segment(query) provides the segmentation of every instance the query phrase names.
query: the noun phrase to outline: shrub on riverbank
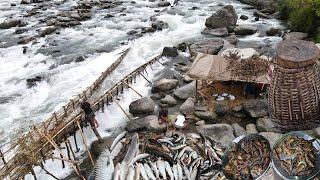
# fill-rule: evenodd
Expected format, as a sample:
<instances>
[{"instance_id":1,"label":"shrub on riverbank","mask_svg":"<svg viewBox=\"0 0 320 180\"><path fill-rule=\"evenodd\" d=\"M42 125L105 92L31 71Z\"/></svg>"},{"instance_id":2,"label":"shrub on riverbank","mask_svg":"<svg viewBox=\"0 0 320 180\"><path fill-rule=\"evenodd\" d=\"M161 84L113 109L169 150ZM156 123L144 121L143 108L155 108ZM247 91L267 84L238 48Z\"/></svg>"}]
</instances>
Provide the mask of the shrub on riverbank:
<instances>
[{"instance_id":1,"label":"shrub on riverbank","mask_svg":"<svg viewBox=\"0 0 320 180\"><path fill-rule=\"evenodd\" d=\"M313 36L314 37L316 41L320 42L320 0L283 0L280 4L280 10L282 19L287 20L289 25L294 29L292 30L306 32Z\"/></svg>"}]
</instances>

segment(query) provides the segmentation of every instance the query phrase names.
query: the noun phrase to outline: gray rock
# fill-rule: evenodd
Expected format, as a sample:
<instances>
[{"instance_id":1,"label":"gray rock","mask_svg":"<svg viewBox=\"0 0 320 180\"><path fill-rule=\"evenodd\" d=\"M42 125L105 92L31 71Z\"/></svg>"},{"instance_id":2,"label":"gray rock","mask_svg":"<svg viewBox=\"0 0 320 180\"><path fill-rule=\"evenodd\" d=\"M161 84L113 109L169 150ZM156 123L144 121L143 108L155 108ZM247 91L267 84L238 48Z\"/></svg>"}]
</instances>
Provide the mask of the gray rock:
<instances>
[{"instance_id":1,"label":"gray rock","mask_svg":"<svg viewBox=\"0 0 320 180\"><path fill-rule=\"evenodd\" d=\"M252 26L248 25L239 25L241 26L237 26L234 28L234 32L238 35L250 35L256 33L258 31L257 27Z\"/></svg>"},{"instance_id":2,"label":"gray rock","mask_svg":"<svg viewBox=\"0 0 320 180\"><path fill-rule=\"evenodd\" d=\"M180 106L179 110L182 114L186 115L194 113L194 105L195 107L194 102L195 100L193 98L189 98Z\"/></svg>"},{"instance_id":3,"label":"gray rock","mask_svg":"<svg viewBox=\"0 0 320 180\"><path fill-rule=\"evenodd\" d=\"M206 120L204 121L211 123L212 125L217 118L217 116L214 112L206 111L195 111L195 113L194 113L196 117L200 118L202 120Z\"/></svg>"},{"instance_id":4,"label":"gray rock","mask_svg":"<svg viewBox=\"0 0 320 180\"><path fill-rule=\"evenodd\" d=\"M282 135L281 133L269 132L263 132L259 133L259 134L265 137L269 142L271 147L275 144L275 143Z\"/></svg>"},{"instance_id":5,"label":"gray rock","mask_svg":"<svg viewBox=\"0 0 320 180\"><path fill-rule=\"evenodd\" d=\"M45 37L47 35L51 34L57 30L57 28L55 27L48 27L44 29L39 32L39 34L41 37Z\"/></svg>"},{"instance_id":6,"label":"gray rock","mask_svg":"<svg viewBox=\"0 0 320 180\"><path fill-rule=\"evenodd\" d=\"M171 107L169 106L175 106L177 103L176 99L170 95L167 95L162 99L159 101L163 104L169 105L167 106Z\"/></svg>"},{"instance_id":7,"label":"gray rock","mask_svg":"<svg viewBox=\"0 0 320 180\"><path fill-rule=\"evenodd\" d=\"M157 21L153 21L151 25L152 28L156 30L162 30L168 28L168 24L165 22L161 20L155 20Z\"/></svg>"},{"instance_id":8,"label":"gray rock","mask_svg":"<svg viewBox=\"0 0 320 180\"><path fill-rule=\"evenodd\" d=\"M154 112L155 104L153 100L149 97L144 97L142 98L141 98L132 102L131 103L129 106L129 112L134 115L136 115L152 113Z\"/></svg>"},{"instance_id":9,"label":"gray rock","mask_svg":"<svg viewBox=\"0 0 320 180\"><path fill-rule=\"evenodd\" d=\"M129 35L133 35L138 33L138 31L136 30L131 30L126 33Z\"/></svg>"},{"instance_id":10,"label":"gray rock","mask_svg":"<svg viewBox=\"0 0 320 180\"><path fill-rule=\"evenodd\" d=\"M164 130L166 127L166 125L164 124L160 125L158 122L158 117L154 115L150 115L148 116L132 120L128 122L126 126L126 130L130 132L134 132L143 130L158 131Z\"/></svg>"},{"instance_id":11,"label":"gray rock","mask_svg":"<svg viewBox=\"0 0 320 180\"><path fill-rule=\"evenodd\" d=\"M227 31L232 31L236 25L237 21L238 18L234 8L230 5L228 5L219 10L211 16L212 17L207 18L205 23L206 27L213 28L213 29L218 28L225 27L229 30Z\"/></svg>"},{"instance_id":12,"label":"gray rock","mask_svg":"<svg viewBox=\"0 0 320 180\"><path fill-rule=\"evenodd\" d=\"M245 129L237 123L236 123L232 124L232 126L234 131L234 135L237 137L244 135L247 135L247 133Z\"/></svg>"},{"instance_id":13,"label":"gray rock","mask_svg":"<svg viewBox=\"0 0 320 180\"><path fill-rule=\"evenodd\" d=\"M282 32L281 33L281 29L272 27L266 31L266 35L269 36L280 36Z\"/></svg>"},{"instance_id":14,"label":"gray rock","mask_svg":"<svg viewBox=\"0 0 320 180\"><path fill-rule=\"evenodd\" d=\"M21 0L21 2L19 3L24 4L30 4L31 2L31 0Z\"/></svg>"},{"instance_id":15,"label":"gray rock","mask_svg":"<svg viewBox=\"0 0 320 180\"><path fill-rule=\"evenodd\" d=\"M51 26L56 24L57 22L57 20L55 19L49 19L51 20L47 20L46 23L48 26Z\"/></svg>"},{"instance_id":16,"label":"gray rock","mask_svg":"<svg viewBox=\"0 0 320 180\"><path fill-rule=\"evenodd\" d=\"M246 127L246 132L249 134L258 133L257 129L255 124L247 124Z\"/></svg>"},{"instance_id":17,"label":"gray rock","mask_svg":"<svg viewBox=\"0 0 320 180\"><path fill-rule=\"evenodd\" d=\"M183 80L185 83L189 83L193 81L194 80L187 75L185 75L183 76Z\"/></svg>"},{"instance_id":18,"label":"gray rock","mask_svg":"<svg viewBox=\"0 0 320 180\"><path fill-rule=\"evenodd\" d=\"M240 2L251 5L259 9L263 9L266 8L271 9L275 12L277 11L279 3L279 0L239 0Z\"/></svg>"},{"instance_id":19,"label":"gray rock","mask_svg":"<svg viewBox=\"0 0 320 180\"><path fill-rule=\"evenodd\" d=\"M285 34L283 38L285 40L301 40L306 39L309 35L307 33L297 32L291 32L286 34Z\"/></svg>"},{"instance_id":20,"label":"gray rock","mask_svg":"<svg viewBox=\"0 0 320 180\"><path fill-rule=\"evenodd\" d=\"M252 14L255 16L255 17L267 19L269 18L269 16L257 10Z\"/></svg>"},{"instance_id":21,"label":"gray rock","mask_svg":"<svg viewBox=\"0 0 320 180\"><path fill-rule=\"evenodd\" d=\"M259 118L267 116L268 114L269 113L267 100L263 99L254 99L246 101L243 104L244 111L252 117L255 118Z\"/></svg>"},{"instance_id":22,"label":"gray rock","mask_svg":"<svg viewBox=\"0 0 320 180\"><path fill-rule=\"evenodd\" d=\"M187 43L183 42L184 43L180 43L177 48L181 51L186 52L188 45Z\"/></svg>"},{"instance_id":23,"label":"gray rock","mask_svg":"<svg viewBox=\"0 0 320 180\"><path fill-rule=\"evenodd\" d=\"M220 28L212 29L206 27L201 33L206 35L210 35L218 37L225 37L229 35L228 31L229 30L225 27Z\"/></svg>"},{"instance_id":24,"label":"gray rock","mask_svg":"<svg viewBox=\"0 0 320 180\"><path fill-rule=\"evenodd\" d=\"M171 57L175 57L179 55L178 51L176 47L164 47L162 54L162 56Z\"/></svg>"},{"instance_id":25,"label":"gray rock","mask_svg":"<svg viewBox=\"0 0 320 180\"><path fill-rule=\"evenodd\" d=\"M223 47L224 43L223 39L217 38L213 39L207 40L201 42L195 43L190 46L190 50L193 55L197 53L197 52L206 53L214 55L218 54L218 53Z\"/></svg>"},{"instance_id":26,"label":"gray rock","mask_svg":"<svg viewBox=\"0 0 320 180\"><path fill-rule=\"evenodd\" d=\"M35 38L31 36L26 36L21 38L20 38L18 42L18 44L26 44L36 39L37 38Z\"/></svg>"},{"instance_id":27,"label":"gray rock","mask_svg":"<svg viewBox=\"0 0 320 180\"><path fill-rule=\"evenodd\" d=\"M223 38L226 40L231 44L236 45L239 41L239 40L236 35L230 35L230 36Z\"/></svg>"},{"instance_id":28,"label":"gray rock","mask_svg":"<svg viewBox=\"0 0 320 180\"><path fill-rule=\"evenodd\" d=\"M213 105L215 106L215 111L218 116L223 116L229 112L229 106L226 104L222 102L217 102Z\"/></svg>"},{"instance_id":29,"label":"gray rock","mask_svg":"<svg viewBox=\"0 0 320 180\"><path fill-rule=\"evenodd\" d=\"M194 124L196 124L196 126L202 126L206 124L204 120L200 120L202 121L198 121Z\"/></svg>"},{"instance_id":30,"label":"gray rock","mask_svg":"<svg viewBox=\"0 0 320 180\"><path fill-rule=\"evenodd\" d=\"M248 20L249 18L249 17L245 15L241 15L240 18L240 19L244 20Z\"/></svg>"},{"instance_id":31,"label":"gray rock","mask_svg":"<svg viewBox=\"0 0 320 180\"><path fill-rule=\"evenodd\" d=\"M7 29L18 26L23 23L22 22L20 19L14 19L12 20L6 20L1 23L0 24L0 29Z\"/></svg>"},{"instance_id":32,"label":"gray rock","mask_svg":"<svg viewBox=\"0 0 320 180\"><path fill-rule=\"evenodd\" d=\"M165 92L173 90L174 88L178 86L179 82L178 80L174 79L168 79L164 78L162 79L161 79L155 82L154 83L152 87L152 90L150 90L154 93L157 92Z\"/></svg>"},{"instance_id":33,"label":"gray rock","mask_svg":"<svg viewBox=\"0 0 320 180\"><path fill-rule=\"evenodd\" d=\"M165 0L160 0L160 2L158 4L159 7L164 7L172 5L169 3L171 2L169 2Z\"/></svg>"},{"instance_id":34,"label":"gray rock","mask_svg":"<svg viewBox=\"0 0 320 180\"><path fill-rule=\"evenodd\" d=\"M105 149L109 149L111 146L113 142L114 138L110 137L104 137L103 139L102 137L102 142L96 141L94 141L91 145L90 150L93 156L95 157L99 157L101 154Z\"/></svg>"},{"instance_id":35,"label":"gray rock","mask_svg":"<svg viewBox=\"0 0 320 180\"><path fill-rule=\"evenodd\" d=\"M280 130L278 130L274 124L271 120L271 119L267 117L265 117L257 119L256 123L257 127L260 132L280 132Z\"/></svg>"},{"instance_id":36,"label":"gray rock","mask_svg":"<svg viewBox=\"0 0 320 180\"><path fill-rule=\"evenodd\" d=\"M224 146L228 146L232 141L235 138L233 133L233 129L231 125L227 124L210 124L208 125L198 126L197 129L198 132L201 133L206 136L210 137L214 140L220 143Z\"/></svg>"},{"instance_id":37,"label":"gray rock","mask_svg":"<svg viewBox=\"0 0 320 180\"><path fill-rule=\"evenodd\" d=\"M196 84L194 80L193 82L192 82L181 87L175 90L173 94L175 94L173 95L179 99L184 100L190 97L194 97L196 93L196 86L195 88Z\"/></svg>"},{"instance_id":38,"label":"gray rock","mask_svg":"<svg viewBox=\"0 0 320 180\"><path fill-rule=\"evenodd\" d=\"M149 116L145 117L145 118L148 123L148 125L147 130L152 131L162 131L166 130L167 127L166 124L159 124L158 117L154 115Z\"/></svg>"}]
</instances>

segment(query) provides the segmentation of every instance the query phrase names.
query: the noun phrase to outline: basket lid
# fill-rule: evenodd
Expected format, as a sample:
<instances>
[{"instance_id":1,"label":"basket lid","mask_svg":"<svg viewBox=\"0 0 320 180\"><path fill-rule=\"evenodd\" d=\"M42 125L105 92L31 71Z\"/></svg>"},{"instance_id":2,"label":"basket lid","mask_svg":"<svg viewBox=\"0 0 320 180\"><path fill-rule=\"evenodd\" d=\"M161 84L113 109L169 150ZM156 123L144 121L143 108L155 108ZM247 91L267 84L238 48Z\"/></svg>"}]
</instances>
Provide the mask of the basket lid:
<instances>
[{"instance_id":1,"label":"basket lid","mask_svg":"<svg viewBox=\"0 0 320 180\"><path fill-rule=\"evenodd\" d=\"M301 40L284 40L278 44L277 53L277 64L282 67L285 68L300 68L316 63L316 62L320 55L320 52L318 48L313 42Z\"/></svg>"}]
</instances>

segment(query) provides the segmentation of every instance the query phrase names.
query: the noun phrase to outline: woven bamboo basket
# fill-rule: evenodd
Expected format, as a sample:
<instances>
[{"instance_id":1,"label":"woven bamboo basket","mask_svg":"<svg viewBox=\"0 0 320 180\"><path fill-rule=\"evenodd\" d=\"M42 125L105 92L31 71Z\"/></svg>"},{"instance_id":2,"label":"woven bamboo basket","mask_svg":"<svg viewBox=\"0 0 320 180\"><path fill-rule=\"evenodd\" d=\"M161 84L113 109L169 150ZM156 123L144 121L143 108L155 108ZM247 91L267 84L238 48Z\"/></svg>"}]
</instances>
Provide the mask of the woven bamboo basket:
<instances>
[{"instance_id":1,"label":"woven bamboo basket","mask_svg":"<svg viewBox=\"0 0 320 180\"><path fill-rule=\"evenodd\" d=\"M295 130L304 130L313 128L320 125L320 107L319 103L320 99L320 78L319 69L316 62L319 57L319 49L311 42L299 40L287 40L278 44L276 62L273 74L273 79L270 85L269 92L269 105L270 115L277 128L278 128L284 132Z\"/></svg>"}]
</instances>

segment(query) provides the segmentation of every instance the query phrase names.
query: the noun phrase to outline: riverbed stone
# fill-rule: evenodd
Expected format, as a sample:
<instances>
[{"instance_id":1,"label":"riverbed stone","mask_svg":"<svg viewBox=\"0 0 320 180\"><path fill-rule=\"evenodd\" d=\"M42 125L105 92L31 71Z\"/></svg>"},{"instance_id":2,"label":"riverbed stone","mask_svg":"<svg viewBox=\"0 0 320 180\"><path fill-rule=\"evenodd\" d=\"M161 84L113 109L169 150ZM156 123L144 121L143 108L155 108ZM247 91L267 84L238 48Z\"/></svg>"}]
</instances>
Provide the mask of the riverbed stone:
<instances>
[{"instance_id":1,"label":"riverbed stone","mask_svg":"<svg viewBox=\"0 0 320 180\"><path fill-rule=\"evenodd\" d=\"M257 10L252 14L255 16L255 17L267 19L269 18L269 16Z\"/></svg>"},{"instance_id":2,"label":"riverbed stone","mask_svg":"<svg viewBox=\"0 0 320 180\"><path fill-rule=\"evenodd\" d=\"M209 35L219 37L224 37L228 36L228 29L225 27L213 29L206 27L201 33L205 35Z\"/></svg>"},{"instance_id":3,"label":"riverbed stone","mask_svg":"<svg viewBox=\"0 0 320 180\"><path fill-rule=\"evenodd\" d=\"M151 115L143 117L136 119L134 119L130 121L129 120L126 126L126 130L130 132L134 132L138 131L147 130L153 131L153 130L157 131L158 130L162 130L167 127L166 126L165 124L160 125L158 122L158 117L154 115Z\"/></svg>"},{"instance_id":4,"label":"riverbed stone","mask_svg":"<svg viewBox=\"0 0 320 180\"><path fill-rule=\"evenodd\" d=\"M234 29L234 32L238 35L251 35L257 32L258 30L258 28L250 25L238 25L240 26L236 26Z\"/></svg>"},{"instance_id":5,"label":"riverbed stone","mask_svg":"<svg viewBox=\"0 0 320 180\"><path fill-rule=\"evenodd\" d=\"M207 125L199 126L197 127L197 131L202 134L211 138L215 141L220 143L224 146L228 146L228 144L230 144L235 137L233 133L233 129L231 125L227 124L205 124Z\"/></svg>"},{"instance_id":6,"label":"riverbed stone","mask_svg":"<svg viewBox=\"0 0 320 180\"><path fill-rule=\"evenodd\" d=\"M251 48L230 48L225 50L224 50L221 55L221 56L228 57L231 55L229 54L239 54L237 55L241 58L239 59L248 59L254 56L259 56L259 54L255 49Z\"/></svg>"},{"instance_id":7,"label":"riverbed stone","mask_svg":"<svg viewBox=\"0 0 320 180\"><path fill-rule=\"evenodd\" d=\"M213 38L215 39L211 39L207 40L192 44L190 47L190 51L192 55L194 55L198 53L198 52L210 54L215 55L219 53L219 52L223 47L224 43L223 39L219 38Z\"/></svg>"},{"instance_id":8,"label":"riverbed stone","mask_svg":"<svg viewBox=\"0 0 320 180\"><path fill-rule=\"evenodd\" d=\"M161 20L155 20L157 21L153 21L151 24L151 26L153 29L161 31L162 30L168 28L168 24L165 22Z\"/></svg>"},{"instance_id":9,"label":"riverbed stone","mask_svg":"<svg viewBox=\"0 0 320 180\"><path fill-rule=\"evenodd\" d=\"M246 132L249 134L258 133L258 131L255 124L247 124L246 127Z\"/></svg>"},{"instance_id":10,"label":"riverbed stone","mask_svg":"<svg viewBox=\"0 0 320 180\"><path fill-rule=\"evenodd\" d=\"M297 32L291 32L286 34L285 34L283 38L285 40L301 40L306 39L309 35L307 33Z\"/></svg>"},{"instance_id":11,"label":"riverbed stone","mask_svg":"<svg viewBox=\"0 0 320 180\"><path fill-rule=\"evenodd\" d=\"M265 117L257 119L256 123L257 127L260 132L280 132L276 127L272 120L268 117Z\"/></svg>"},{"instance_id":12,"label":"riverbed stone","mask_svg":"<svg viewBox=\"0 0 320 180\"><path fill-rule=\"evenodd\" d=\"M268 103L266 99L254 99L250 100L243 102L243 107L245 112L253 118L261 118L267 116L269 113L268 107Z\"/></svg>"},{"instance_id":13,"label":"riverbed stone","mask_svg":"<svg viewBox=\"0 0 320 180\"><path fill-rule=\"evenodd\" d=\"M169 107L174 106L177 104L177 100L172 96L171 95L167 95L162 99L159 101L163 104L165 104L169 106Z\"/></svg>"},{"instance_id":14,"label":"riverbed stone","mask_svg":"<svg viewBox=\"0 0 320 180\"><path fill-rule=\"evenodd\" d=\"M144 97L130 103L129 108L129 112L134 115L138 115L152 113L154 112L155 104L153 100L149 97Z\"/></svg>"},{"instance_id":15,"label":"riverbed stone","mask_svg":"<svg viewBox=\"0 0 320 180\"><path fill-rule=\"evenodd\" d=\"M176 47L164 47L162 54L162 56L171 57L175 57L179 55L178 50Z\"/></svg>"},{"instance_id":16,"label":"riverbed stone","mask_svg":"<svg viewBox=\"0 0 320 180\"><path fill-rule=\"evenodd\" d=\"M179 82L178 80L174 79L169 79L163 78L153 83L151 91L154 93L157 92L165 92L173 90L174 88L178 86Z\"/></svg>"},{"instance_id":17,"label":"riverbed stone","mask_svg":"<svg viewBox=\"0 0 320 180\"><path fill-rule=\"evenodd\" d=\"M232 31L236 25L238 17L235 10L232 5L228 5L220 9L215 13L211 16L207 18L205 23L206 27L215 29L216 28L220 28L225 27L229 30L227 31Z\"/></svg>"},{"instance_id":18,"label":"riverbed stone","mask_svg":"<svg viewBox=\"0 0 320 180\"><path fill-rule=\"evenodd\" d=\"M149 116L145 117L145 118L148 123L147 130L152 131L157 131L157 132L166 130L167 127L165 123L161 124L159 124L158 117L154 115Z\"/></svg>"},{"instance_id":19,"label":"riverbed stone","mask_svg":"<svg viewBox=\"0 0 320 180\"><path fill-rule=\"evenodd\" d=\"M239 40L236 35L233 34L231 35L223 38L231 44L236 45L239 41Z\"/></svg>"},{"instance_id":20,"label":"riverbed stone","mask_svg":"<svg viewBox=\"0 0 320 180\"><path fill-rule=\"evenodd\" d=\"M41 37L45 37L45 36L53 33L58 29L55 27L48 27L42 30L40 30L39 34Z\"/></svg>"},{"instance_id":21,"label":"riverbed stone","mask_svg":"<svg viewBox=\"0 0 320 180\"><path fill-rule=\"evenodd\" d=\"M169 2L165 0L160 0L160 2L158 4L159 7L164 7L172 5L169 3L171 2Z\"/></svg>"},{"instance_id":22,"label":"riverbed stone","mask_svg":"<svg viewBox=\"0 0 320 180\"><path fill-rule=\"evenodd\" d=\"M217 117L216 113L208 111L195 111L195 113L194 113L196 117L201 118L199 119L204 120L210 124L213 124Z\"/></svg>"},{"instance_id":23,"label":"riverbed stone","mask_svg":"<svg viewBox=\"0 0 320 180\"><path fill-rule=\"evenodd\" d=\"M269 142L271 147L275 144L275 143L282 135L281 133L269 132L263 132L259 133L259 134L265 137Z\"/></svg>"},{"instance_id":24,"label":"riverbed stone","mask_svg":"<svg viewBox=\"0 0 320 180\"><path fill-rule=\"evenodd\" d=\"M222 102L215 102L214 106L216 114L221 117L222 116L223 116L229 112L229 107L226 103Z\"/></svg>"},{"instance_id":25,"label":"riverbed stone","mask_svg":"<svg viewBox=\"0 0 320 180\"><path fill-rule=\"evenodd\" d=\"M35 38L31 36L24 36L26 37L21 37L18 42L18 44L26 44L36 39L37 38Z\"/></svg>"},{"instance_id":26,"label":"riverbed stone","mask_svg":"<svg viewBox=\"0 0 320 180\"><path fill-rule=\"evenodd\" d=\"M180 106L179 110L182 114L186 115L194 113L195 103L194 105L195 101L193 98L189 98Z\"/></svg>"},{"instance_id":27,"label":"riverbed stone","mask_svg":"<svg viewBox=\"0 0 320 180\"><path fill-rule=\"evenodd\" d=\"M189 98L190 97L194 97L196 93L196 82L194 81L181 87L175 90L173 94L175 94L173 95L179 99L184 100Z\"/></svg>"},{"instance_id":28,"label":"riverbed stone","mask_svg":"<svg viewBox=\"0 0 320 180\"><path fill-rule=\"evenodd\" d=\"M31 2L31 0L21 0L21 2L19 3L24 4L30 4Z\"/></svg>"},{"instance_id":29,"label":"riverbed stone","mask_svg":"<svg viewBox=\"0 0 320 180\"><path fill-rule=\"evenodd\" d=\"M248 20L249 18L249 17L245 15L241 15L240 18L240 19L244 20Z\"/></svg>"},{"instance_id":30,"label":"riverbed stone","mask_svg":"<svg viewBox=\"0 0 320 180\"><path fill-rule=\"evenodd\" d=\"M6 20L1 23L0 24L0 29L8 29L10 28L19 26L22 22L20 19L14 19L10 20Z\"/></svg>"},{"instance_id":31,"label":"riverbed stone","mask_svg":"<svg viewBox=\"0 0 320 180\"><path fill-rule=\"evenodd\" d=\"M245 129L237 123L236 123L232 124L232 126L234 131L234 135L237 137L244 135L247 135L247 133Z\"/></svg>"},{"instance_id":32,"label":"riverbed stone","mask_svg":"<svg viewBox=\"0 0 320 180\"><path fill-rule=\"evenodd\" d=\"M274 27L272 27L266 31L266 35L269 36L280 36L281 34L281 29Z\"/></svg>"}]
</instances>

